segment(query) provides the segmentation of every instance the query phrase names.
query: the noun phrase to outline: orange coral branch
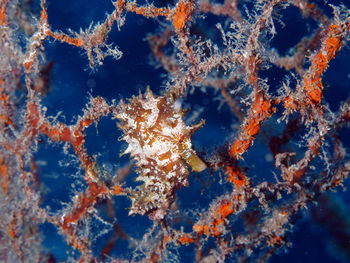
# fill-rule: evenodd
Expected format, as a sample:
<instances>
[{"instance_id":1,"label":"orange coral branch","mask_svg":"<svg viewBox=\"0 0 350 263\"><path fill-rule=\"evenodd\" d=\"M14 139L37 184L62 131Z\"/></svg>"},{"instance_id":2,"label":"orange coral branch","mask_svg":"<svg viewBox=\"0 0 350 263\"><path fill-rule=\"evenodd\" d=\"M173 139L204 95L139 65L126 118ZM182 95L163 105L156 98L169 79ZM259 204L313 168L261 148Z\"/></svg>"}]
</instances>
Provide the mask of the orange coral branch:
<instances>
[{"instance_id":1,"label":"orange coral branch","mask_svg":"<svg viewBox=\"0 0 350 263\"><path fill-rule=\"evenodd\" d=\"M273 102L266 98L265 94L262 92L257 92L255 96L253 104L251 107L250 112L246 120L243 125L242 130L238 138L230 148L230 155L236 158L240 157L254 142L254 136L258 134L259 131L264 120L268 118L273 114L275 110L273 106Z\"/></svg>"},{"instance_id":2,"label":"orange coral branch","mask_svg":"<svg viewBox=\"0 0 350 263\"><path fill-rule=\"evenodd\" d=\"M179 31L183 29L186 23L190 18L194 8L193 5L194 5L193 2L184 0L180 0L177 5L176 8L175 13L174 13L172 18L173 22L173 24L176 30Z\"/></svg>"}]
</instances>

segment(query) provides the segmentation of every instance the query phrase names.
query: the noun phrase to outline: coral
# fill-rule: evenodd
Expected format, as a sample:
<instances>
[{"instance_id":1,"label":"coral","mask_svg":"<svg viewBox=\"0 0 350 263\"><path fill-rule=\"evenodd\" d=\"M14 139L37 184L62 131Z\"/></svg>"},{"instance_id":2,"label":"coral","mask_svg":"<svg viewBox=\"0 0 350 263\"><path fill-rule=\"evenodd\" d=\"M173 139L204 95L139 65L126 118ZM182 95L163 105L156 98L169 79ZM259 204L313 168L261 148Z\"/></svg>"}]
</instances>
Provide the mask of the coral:
<instances>
[{"instance_id":1,"label":"coral","mask_svg":"<svg viewBox=\"0 0 350 263\"><path fill-rule=\"evenodd\" d=\"M189 0L144 2L121 0L106 3L90 1L0 0L0 262L261 262L274 261L295 262L293 255L311 256L314 243L319 246L312 261L342 260L349 263L350 219L346 201L349 194L346 190L350 169L349 140L350 106L348 72L350 28L350 6L337 1L275 0ZM316 239L307 243L308 235L298 239L299 232L312 231L315 225L320 225ZM319 242L320 236L333 242L333 258ZM304 250L299 255L291 244ZM291 256L284 256L288 249Z\"/></svg>"}]
</instances>

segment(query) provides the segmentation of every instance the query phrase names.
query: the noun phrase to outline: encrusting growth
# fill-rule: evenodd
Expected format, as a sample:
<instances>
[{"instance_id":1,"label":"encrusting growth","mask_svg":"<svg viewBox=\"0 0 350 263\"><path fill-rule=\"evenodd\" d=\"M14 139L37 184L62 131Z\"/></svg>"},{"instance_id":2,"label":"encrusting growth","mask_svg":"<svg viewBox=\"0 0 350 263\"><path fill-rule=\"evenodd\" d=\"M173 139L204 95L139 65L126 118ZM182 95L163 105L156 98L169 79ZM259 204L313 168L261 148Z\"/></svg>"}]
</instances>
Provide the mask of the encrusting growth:
<instances>
[{"instance_id":1,"label":"encrusting growth","mask_svg":"<svg viewBox=\"0 0 350 263\"><path fill-rule=\"evenodd\" d=\"M206 165L196 154L192 148L191 137L194 132L203 125L203 121L196 125L191 127L186 125L182 118L184 114L177 100L170 94L156 98L148 88L146 94L131 98L128 104L123 101L121 101L114 116L121 121L120 127L124 133L123 139L129 144L123 155L129 153L136 160L139 175L136 180L145 182L133 193L132 200L132 206L130 210L130 214L145 214L151 212L150 217L157 219L163 219L169 206L173 202L175 190L188 185L187 177L189 173L185 163L189 165L193 171L199 172L205 169Z\"/></svg>"},{"instance_id":2,"label":"encrusting growth","mask_svg":"<svg viewBox=\"0 0 350 263\"><path fill-rule=\"evenodd\" d=\"M346 263L350 262L349 233L350 226L346 209L332 203L336 195L327 193L349 185L350 166L348 133L350 120L350 102L346 63L349 56L350 24L350 6L337 1L277 0L262 1L238 0L184 0L156 2L123 0L106 1L110 6L86 6L88 1L76 1L72 4L59 1L0 0L0 262L7 262L150 262L266 262L274 255L291 246L293 226L309 210L308 222L322 224L339 258L339 250ZM192 143L192 135L203 126L204 120L192 126L184 122L183 98L194 110L191 120L205 115L207 124L200 140L205 162L197 154ZM83 73L84 69L71 68L81 62L73 56L67 59L75 49L86 53L93 76ZM150 89L125 101L113 98L133 93L141 82L160 87L154 96ZM115 121L110 121L111 116L117 121L130 158L118 158L114 152L121 145L117 141ZM70 14L80 15L62 23L76 28L75 20L87 25L78 31L62 28L59 24ZM106 56L119 61L123 50L125 54L120 65L104 63ZM152 55L150 59L145 46L137 42L146 36ZM195 172L204 172L189 180L190 168ZM135 169L137 185L129 184ZM85 82L92 93L84 98ZM101 8L110 8L110 12L102 17ZM65 68L66 62L74 60L73 64ZM97 66L104 72L95 74ZM88 104L78 113L85 100ZM104 136L109 133L112 143ZM61 103L65 97L70 104Z\"/></svg>"}]
</instances>

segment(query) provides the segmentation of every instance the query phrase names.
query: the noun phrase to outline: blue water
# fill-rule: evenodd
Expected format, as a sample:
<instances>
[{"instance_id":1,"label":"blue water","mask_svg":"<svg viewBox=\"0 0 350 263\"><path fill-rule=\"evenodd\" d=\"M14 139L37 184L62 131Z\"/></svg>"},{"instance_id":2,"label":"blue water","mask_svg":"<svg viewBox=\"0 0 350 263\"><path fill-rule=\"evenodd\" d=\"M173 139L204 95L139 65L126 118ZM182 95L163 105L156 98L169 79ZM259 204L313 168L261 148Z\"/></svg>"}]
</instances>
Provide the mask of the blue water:
<instances>
[{"instance_id":1,"label":"blue water","mask_svg":"<svg viewBox=\"0 0 350 263\"><path fill-rule=\"evenodd\" d=\"M158 21L127 13L126 23L120 30L114 25L107 42L117 45L124 55L118 62L108 57L94 70L90 69L87 57L81 49L51 39L45 43L45 47L48 61L54 61L54 66L51 75L51 90L43 100L48 115L54 116L58 115L57 119L69 124L74 123L91 96L101 96L110 102L114 99L128 98L146 90L148 84L154 93L159 94L168 79L165 71L150 64L151 52L146 39L147 33L158 33ZM63 153L62 145L52 144L41 144L36 157L41 161L40 170L40 177L44 190L42 206L54 213L63 208L77 191L83 191L86 186L79 176L82 172L71 157ZM329 228L334 227L317 223L306 209L298 214L298 219L293 231L289 235L289 240L293 245L287 249L287 253L281 252L271 258L271 262L291 262L295 263L312 262L324 263L331 262L349 262L343 259ZM235 135L230 126L239 124L226 105L218 109L220 102L212 99L220 95L209 89L203 92L198 89L184 100L184 105L191 108L188 118L194 111L204 109L196 120L206 119L206 125L194 135L193 141L197 151L210 153L217 146L232 141ZM113 6L110 1L104 0L93 1L81 0L70 1L47 1L49 22L53 30L61 30L67 32L68 27L75 31L89 26L91 22L103 21L108 13L113 12ZM100 165L107 170L113 170L128 163L130 157L118 155L126 148L126 144L117 140L122 134L115 121L104 117L97 127L92 126L87 129L87 137L85 145L89 154L95 155ZM270 44L284 55L305 36L310 35L318 25L311 19L304 19L296 8L290 7L281 11L283 24L275 21L277 34ZM345 98L349 98L350 84L350 49L346 46L332 62L323 79L327 86L324 96L331 109L335 111ZM211 174L206 170L200 176L192 174L190 180L190 188L181 189L178 194L180 210L188 212L192 208L206 208L214 197L229 191L229 187L213 182ZM274 181L270 171L275 171L273 163L264 159L269 151L266 141L258 138L251 150L242 163L249 168L249 173L256 183L263 180ZM118 222L129 235L137 239L141 237L151 225L151 221L145 217L138 216L128 217L129 200L124 197L116 197L114 203ZM41 227L44 237L43 244L54 256L59 261L67 260L67 255L75 256L54 227L44 223ZM262 78L268 78L269 92L275 95L285 77L286 71L272 67L260 73ZM208 17L196 25L198 31L214 39L219 35L214 24L215 18ZM126 240L119 240L111 256L130 258L130 249ZM342 219L348 223L350 195L346 192L337 195L344 211ZM190 262L194 259L193 245L187 248L179 248L180 262ZM262 128L263 132L279 134L281 128L273 124L276 119L272 119L272 123L267 122ZM343 128L340 133L344 146L350 150L349 128ZM97 239L93 248L96 253L104 245L110 233ZM93 232L98 234L104 227L97 219L92 218ZM331 15L331 8L322 1L317 1L327 14ZM106 204L100 204L98 215L104 218L106 211ZM133 173L127 184L135 185ZM155 1L156 5L167 5L166 1L161 2ZM186 231L192 230L185 224L178 224L184 226ZM205 184L210 184L210 189L205 188ZM350 235L350 229L343 229ZM344 183L349 187L349 181ZM330 199L336 198L331 194ZM234 262L228 258L227 262Z\"/></svg>"}]
</instances>

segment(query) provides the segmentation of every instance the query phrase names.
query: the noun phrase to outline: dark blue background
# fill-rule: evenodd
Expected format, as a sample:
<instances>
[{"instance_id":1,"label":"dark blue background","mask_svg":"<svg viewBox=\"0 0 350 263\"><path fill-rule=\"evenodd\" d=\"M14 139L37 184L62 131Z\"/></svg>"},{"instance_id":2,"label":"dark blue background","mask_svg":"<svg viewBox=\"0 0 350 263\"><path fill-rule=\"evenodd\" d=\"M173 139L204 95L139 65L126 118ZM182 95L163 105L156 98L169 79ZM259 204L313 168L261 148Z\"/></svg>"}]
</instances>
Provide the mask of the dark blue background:
<instances>
[{"instance_id":1,"label":"dark blue background","mask_svg":"<svg viewBox=\"0 0 350 263\"><path fill-rule=\"evenodd\" d=\"M54 116L58 115L57 119L69 124L75 121L89 99L89 94L106 98L110 103L113 98L117 101L138 94L139 90L144 91L148 85L157 95L168 79L162 69L149 65L151 53L146 38L147 34L157 32L158 21L127 13L126 24L118 31L116 24L109 35L108 42L116 44L123 53L123 57L118 62L109 57L104 60L104 64L93 71L89 67L86 54L80 49L51 39L45 43L47 60L55 62L51 77L51 89L48 95L44 98L43 103L47 108L47 115ZM65 206L76 192L82 190L86 187L79 175L80 171L73 158L63 153L62 145L51 143L40 145L37 157L39 161L40 177L43 186L43 201L42 206L47 207L54 213ZM320 263L333 262L341 262L335 245L324 226L316 224L305 210L300 213L301 217L290 235L293 246L288 249L288 253L282 253L272 258L271 262L316 262ZM210 152L218 145L231 141L234 137L230 125L239 124L226 105L218 110L219 102L211 99L219 95L209 88L204 92L197 90L186 98L184 105L192 108L190 113L204 107L200 118L206 119L206 124L194 137L194 145L199 152ZM103 21L108 13L113 12L113 6L110 1L104 0L89 1L85 0L66 1L62 0L47 2L49 19L52 30L61 30L66 33L68 28L74 31L87 28L91 22ZM100 165L106 169L112 171L128 162L129 156L118 157L126 145L117 139L122 135L114 120L103 118L97 127L88 127L86 145L89 154L96 155ZM290 7L280 12L285 26L275 21L277 34L270 44L284 55L305 36L310 35L317 26L315 20L303 18L298 9ZM327 87L324 96L332 110L336 110L342 100L349 97L350 59L349 47L344 47L340 53L331 63L323 79ZM182 189L178 192L180 209L187 211L193 207L206 208L213 198L229 190L215 183L201 195L202 185L201 181L211 181L211 176L207 170L201 176L201 180L195 174L190 177L190 187ZM255 182L272 179L273 163L264 159L269 150L264 140L257 139L253 147L245 157L244 165L250 167L249 174ZM119 196L115 201L118 220L128 234L136 238L140 238L152 224L147 218L139 216L127 217L130 200ZM67 259L66 251L73 253L54 227L45 223L42 227L44 235L43 245L59 260ZM267 78L273 95L284 80L286 72L273 66L259 74L262 78ZM209 16L196 24L197 29L215 39L220 35L215 26L217 19ZM112 256L130 258L131 251L126 241L120 240L113 251ZM183 247L179 249L181 262L191 262L194 258L189 249ZM108 234L96 240L94 251L98 251L108 239ZM349 151L349 129L343 129L341 133L342 139ZM340 202L349 205L350 195L339 190ZM280 130L274 123L274 118L265 128L270 127L272 132L278 134ZM322 1L317 1L327 14L331 15L331 8ZM93 231L99 232L102 226L97 220L93 219L94 224ZM99 208L99 215L104 218L106 206L102 204ZM349 207L345 205L344 221L348 220ZM130 185L134 185L134 174L126 181ZM168 4L155 2L159 6ZM220 178L216 173L215 178Z\"/></svg>"}]
</instances>

